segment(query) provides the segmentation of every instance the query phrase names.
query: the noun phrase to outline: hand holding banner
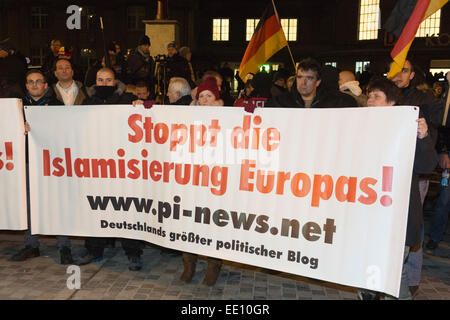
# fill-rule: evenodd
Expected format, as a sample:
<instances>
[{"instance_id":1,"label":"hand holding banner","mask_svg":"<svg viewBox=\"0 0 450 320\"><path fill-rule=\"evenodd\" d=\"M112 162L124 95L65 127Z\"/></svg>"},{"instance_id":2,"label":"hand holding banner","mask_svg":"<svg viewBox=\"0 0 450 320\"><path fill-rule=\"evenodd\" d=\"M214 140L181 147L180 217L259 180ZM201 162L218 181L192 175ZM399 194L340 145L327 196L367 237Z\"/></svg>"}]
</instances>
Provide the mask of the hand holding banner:
<instances>
[{"instance_id":1,"label":"hand holding banner","mask_svg":"<svg viewBox=\"0 0 450 320\"><path fill-rule=\"evenodd\" d=\"M76 106L69 109L48 106L44 109L31 107L26 110L27 118L33 129L30 133L30 169L32 217L32 229L35 233L128 238L139 239L176 249L268 268L357 287L398 294L402 265L411 178L417 131L417 110L411 107L328 109L284 109L256 108L253 115L236 108L155 106L151 109L116 106ZM377 281L373 281L373 270L377 270Z\"/></svg>"}]
</instances>

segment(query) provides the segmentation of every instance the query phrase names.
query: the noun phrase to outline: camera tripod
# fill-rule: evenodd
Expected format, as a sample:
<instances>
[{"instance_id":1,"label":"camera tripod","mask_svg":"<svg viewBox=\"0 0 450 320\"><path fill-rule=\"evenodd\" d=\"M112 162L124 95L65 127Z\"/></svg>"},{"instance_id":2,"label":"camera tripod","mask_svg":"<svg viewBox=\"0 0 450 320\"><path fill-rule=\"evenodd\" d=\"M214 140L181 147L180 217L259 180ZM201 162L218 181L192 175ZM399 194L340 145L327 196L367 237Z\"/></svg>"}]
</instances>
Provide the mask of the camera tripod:
<instances>
[{"instance_id":1,"label":"camera tripod","mask_svg":"<svg viewBox=\"0 0 450 320\"><path fill-rule=\"evenodd\" d=\"M155 97L156 103L163 104L165 104L166 100L167 90L167 69L165 61L158 61L160 62L156 62L155 74L156 80Z\"/></svg>"}]
</instances>

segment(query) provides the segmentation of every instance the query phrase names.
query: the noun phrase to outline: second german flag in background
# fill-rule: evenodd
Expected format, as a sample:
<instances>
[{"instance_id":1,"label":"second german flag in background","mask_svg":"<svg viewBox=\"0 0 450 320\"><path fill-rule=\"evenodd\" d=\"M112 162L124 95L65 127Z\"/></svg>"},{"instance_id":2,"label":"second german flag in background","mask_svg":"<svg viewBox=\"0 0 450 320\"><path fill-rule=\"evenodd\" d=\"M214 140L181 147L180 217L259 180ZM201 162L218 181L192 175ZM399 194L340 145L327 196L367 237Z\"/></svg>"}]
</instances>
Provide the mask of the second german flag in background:
<instances>
[{"instance_id":1,"label":"second german flag in background","mask_svg":"<svg viewBox=\"0 0 450 320\"><path fill-rule=\"evenodd\" d=\"M277 52L288 45L282 26L273 1L271 1L260 20L248 45L239 69L239 76L245 82L245 78L248 73L257 73L259 69L260 65L264 64L271 57Z\"/></svg>"},{"instance_id":2,"label":"second german flag in background","mask_svg":"<svg viewBox=\"0 0 450 320\"><path fill-rule=\"evenodd\" d=\"M391 78L401 71L406 60L408 52L414 39L421 22L426 19L448 2L448 0L417 0L413 10L409 18L404 26L395 25L395 21L401 21L401 17L399 15L410 14L401 11L412 7L414 0L399 0L396 5L391 16L388 20L389 27L384 29L395 34L398 30L402 30L397 42L391 52L391 57L394 59L387 77Z\"/></svg>"}]
</instances>

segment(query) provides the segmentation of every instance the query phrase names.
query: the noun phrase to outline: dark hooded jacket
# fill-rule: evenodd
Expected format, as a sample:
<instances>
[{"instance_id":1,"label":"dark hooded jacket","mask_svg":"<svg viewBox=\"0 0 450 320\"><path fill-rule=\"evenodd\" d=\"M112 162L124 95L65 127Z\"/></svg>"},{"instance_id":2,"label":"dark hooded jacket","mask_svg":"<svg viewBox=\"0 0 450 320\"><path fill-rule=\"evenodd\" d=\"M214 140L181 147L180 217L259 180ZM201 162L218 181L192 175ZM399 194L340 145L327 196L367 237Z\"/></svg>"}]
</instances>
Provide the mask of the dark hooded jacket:
<instances>
[{"instance_id":1,"label":"dark hooded jacket","mask_svg":"<svg viewBox=\"0 0 450 320\"><path fill-rule=\"evenodd\" d=\"M402 98L401 105L407 105L418 106L423 114L429 126L431 124L436 127L440 126L442 122L443 108L443 102L435 97L430 93L426 93L417 89L412 81L409 86L405 88L401 89L402 94Z\"/></svg>"},{"instance_id":2,"label":"dark hooded jacket","mask_svg":"<svg viewBox=\"0 0 450 320\"><path fill-rule=\"evenodd\" d=\"M92 105L115 104L128 104L126 105L132 104L133 101L139 99L135 95L125 92L126 86L121 81L116 80L116 85L113 87L114 91L106 97L101 94L100 89L96 85L89 87L87 91L88 97L83 101L83 105Z\"/></svg>"},{"instance_id":3,"label":"dark hooded jacket","mask_svg":"<svg viewBox=\"0 0 450 320\"><path fill-rule=\"evenodd\" d=\"M47 106L60 105L64 105L64 103L56 98L56 96L53 90L49 87L42 98L36 101L30 96L28 92L27 93L22 99L24 107L25 106Z\"/></svg>"},{"instance_id":4,"label":"dark hooded jacket","mask_svg":"<svg viewBox=\"0 0 450 320\"><path fill-rule=\"evenodd\" d=\"M330 108L353 107L357 107L357 103L355 99L350 96L340 92L333 90L329 90L325 88L321 88L320 85L317 90L314 98L311 105L311 108ZM306 106L301 96L295 86L291 91L276 97L270 100L266 103L266 107L280 107L303 108Z\"/></svg>"},{"instance_id":5,"label":"dark hooded jacket","mask_svg":"<svg viewBox=\"0 0 450 320\"><path fill-rule=\"evenodd\" d=\"M316 91L316 94L312 101L311 108L330 108L353 107L358 107L356 100L352 97L339 91L338 84L338 80L339 76L336 68L325 66L322 72L321 82ZM296 81L291 91L274 98L266 104L266 106L283 107L304 108L305 104L300 94L296 88Z\"/></svg>"}]
</instances>

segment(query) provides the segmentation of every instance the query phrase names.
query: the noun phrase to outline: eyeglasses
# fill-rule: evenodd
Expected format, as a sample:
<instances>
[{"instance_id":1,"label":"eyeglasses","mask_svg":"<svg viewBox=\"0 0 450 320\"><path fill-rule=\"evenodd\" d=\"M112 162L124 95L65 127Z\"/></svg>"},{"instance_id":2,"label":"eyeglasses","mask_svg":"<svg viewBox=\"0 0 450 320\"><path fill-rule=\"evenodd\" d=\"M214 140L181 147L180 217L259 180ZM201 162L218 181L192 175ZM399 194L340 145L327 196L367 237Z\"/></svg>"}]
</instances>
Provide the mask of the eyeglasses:
<instances>
[{"instance_id":1,"label":"eyeglasses","mask_svg":"<svg viewBox=\"0 0 450 320\"><path fill-rule=\"evenodd\" d=\"M45 81L40 79L36 80L29 80L28 79L27 84L32 85L36 84L37 85L41 85L45 83Z\"/></svg>"}]
</instances>

